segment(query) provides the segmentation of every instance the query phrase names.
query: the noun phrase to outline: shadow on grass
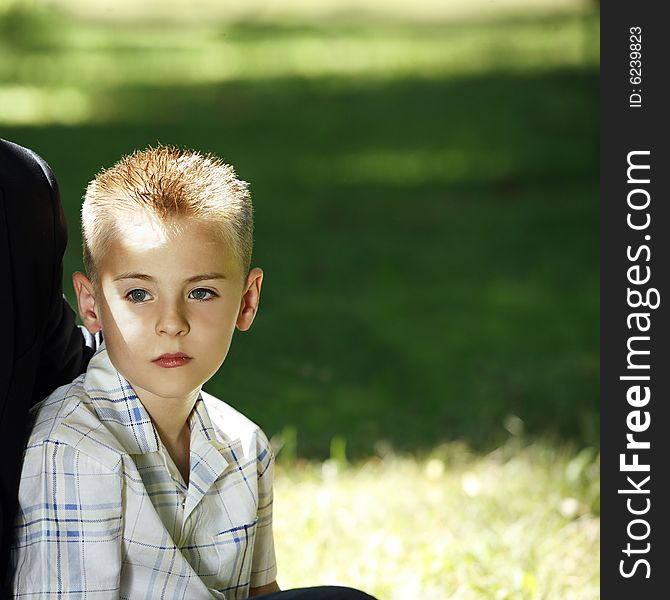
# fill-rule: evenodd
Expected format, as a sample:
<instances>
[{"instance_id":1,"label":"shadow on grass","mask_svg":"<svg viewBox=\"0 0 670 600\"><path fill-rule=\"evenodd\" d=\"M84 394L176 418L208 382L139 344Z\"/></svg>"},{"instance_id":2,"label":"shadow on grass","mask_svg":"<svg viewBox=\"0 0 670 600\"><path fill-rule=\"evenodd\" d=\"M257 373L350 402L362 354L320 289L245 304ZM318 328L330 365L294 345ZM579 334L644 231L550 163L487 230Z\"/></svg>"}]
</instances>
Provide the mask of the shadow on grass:
<instances>
[{"instance_id":1,"label":"shadow on grass","mask_svg":"<svg viewBox=\"0 0 670 600\"><path fill-rule=\"evenodd\" d=\"M99 170L130 151L159 141L215 152L234 164L241 178L251 181L257 220L255 261L267 271L261 310L252 332L237 335L226 364L206 388L258 421L270 435L292 425L298 430L298 454L323 458L333 437L346 438L350 457L368 456L380 439L403 451L421 451L447 440L462 439L481 450L497 445L509 435L503 424L511 414L522 419L527 434L598 445L598 287L597 72L577 69L520 75L511 73L435 80L407 79L379 82L348 79L288 79L206 86L119 89L113 97L99 98L109 108L103 123L74 127L4 128L1 135L33 148L50 162L59 180L72 235L64 271L79 269L78 206L86 183Z\"/></svg>"}]
</instances>

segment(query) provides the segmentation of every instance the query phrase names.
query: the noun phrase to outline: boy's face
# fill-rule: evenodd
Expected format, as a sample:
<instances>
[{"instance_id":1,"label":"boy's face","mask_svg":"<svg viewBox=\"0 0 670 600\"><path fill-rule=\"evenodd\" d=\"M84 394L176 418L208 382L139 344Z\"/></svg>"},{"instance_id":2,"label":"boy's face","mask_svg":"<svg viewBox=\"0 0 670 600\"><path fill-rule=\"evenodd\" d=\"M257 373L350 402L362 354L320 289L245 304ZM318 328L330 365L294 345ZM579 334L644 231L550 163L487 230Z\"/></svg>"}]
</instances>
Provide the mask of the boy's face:
<instances>
[{"instance_id":1,"label":"boy's face","mask_svg":"<svg viewBox=\"0 0 670 600\"><path fill-rule=\"evenodd\" d=\"M254 268L245 279L239 264L228 246L205 225L179 219L180 232L167 233L138 212L119 227L120 232L98 265L98 284L96 289L81 272L74 276L82 319L91 332L102 328L107 349L112 363L131 384L141 400L187 398L217 371L226 357L235 327L247 330L256 313L263 271Z\"/></svg>"}]
</instances>

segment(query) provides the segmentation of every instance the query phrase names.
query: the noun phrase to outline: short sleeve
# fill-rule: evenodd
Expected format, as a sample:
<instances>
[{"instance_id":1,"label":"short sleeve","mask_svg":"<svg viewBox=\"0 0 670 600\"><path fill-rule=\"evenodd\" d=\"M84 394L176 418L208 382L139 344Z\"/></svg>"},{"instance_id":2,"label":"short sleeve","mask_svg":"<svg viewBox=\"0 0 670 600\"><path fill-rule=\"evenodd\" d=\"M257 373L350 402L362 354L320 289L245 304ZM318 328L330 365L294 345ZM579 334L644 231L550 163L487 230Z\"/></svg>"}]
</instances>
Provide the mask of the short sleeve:
<instances>
[{"instance_id":1,"label":"short sleeve","mask_svg":"<svg viewBox=\"0 0 670 600\"><path fill-rule=\"evenodd\" d=\"M250 587L259 587L275 581L277 574L272 523L273 517L273 485L275 457L270 444L264 433L259 430L257 440L258 495L258 516L251 571Z\"/></svg>"},{"instance_id":2,"label":"short sleeve","mask_svg":"<svg viewBox=\"0 0 670 600\"><path fill-rule=\"evenodd\" d=\"M122 522L122 480L118 473L110 470L85 454L66 444L49 441L27 448L19 491L19 507L14 544L12 548L13 590L15 598L59 598L118 599L121 568Z\"/></svg>"}]
</instances>

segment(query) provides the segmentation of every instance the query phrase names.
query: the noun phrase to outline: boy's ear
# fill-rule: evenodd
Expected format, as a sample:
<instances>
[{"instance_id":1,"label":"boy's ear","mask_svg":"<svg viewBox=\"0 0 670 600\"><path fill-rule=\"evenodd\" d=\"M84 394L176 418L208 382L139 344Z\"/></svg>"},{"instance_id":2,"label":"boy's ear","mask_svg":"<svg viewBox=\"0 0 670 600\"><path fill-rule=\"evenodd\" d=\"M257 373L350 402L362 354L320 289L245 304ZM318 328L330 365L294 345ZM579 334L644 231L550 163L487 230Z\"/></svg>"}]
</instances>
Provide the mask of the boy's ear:
<instances>
[{"instance_id":1,"label":"boy's ear","mask_svg":"<svg viewBox=\"0 0 670 600\"><path fill-rule=\"evenodd\" d=\"M94 334L102 329L97 309L95 297L95 290L93 284L87 276L80 272L73 273L73 283L77 300L79 314L84 325L89 332Z\"/></svg>"},{"instance_id":2,"label":"boy's ear","mask_svg":"<svg viewBox=\"0 0 670 600\"><path fill-rule=\"evenodd\" d=\"M253 322L258 309L261 287L263 279L263 271L256 267L251 270L246 279L239 312L236 323L237 328L242 331L248 330Z\"/></svg>"}]
</instances>

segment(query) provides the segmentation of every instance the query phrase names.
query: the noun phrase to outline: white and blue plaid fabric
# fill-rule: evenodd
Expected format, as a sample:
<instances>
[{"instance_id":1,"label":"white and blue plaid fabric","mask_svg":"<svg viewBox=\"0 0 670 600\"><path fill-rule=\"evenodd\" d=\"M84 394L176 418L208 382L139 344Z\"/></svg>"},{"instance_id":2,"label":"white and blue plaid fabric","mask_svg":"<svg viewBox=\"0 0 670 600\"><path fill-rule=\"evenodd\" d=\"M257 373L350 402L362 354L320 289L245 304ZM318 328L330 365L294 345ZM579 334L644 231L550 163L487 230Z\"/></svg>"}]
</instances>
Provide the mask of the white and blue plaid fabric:
<instances>
[{"instance_id":1,"label":"white and blue plaid fabric","mask_svg":"<svg viewBox=\"0 0 670 600\"><path fill-rule=\"evenodd\" d=\"M161 442L147 412L128 383L114 368L103 345L93 358L86 373L67 386L63 386L32 410L35 422L26 450L19 494L20 508L12 556L14 568L13 590L16 598L103 599L246 599L250 587L262 586L277 579L272 531L272 482L274 459L268 440L257 426L228 405L202 391L191 415L190 479L188 488Z\"/></svg>"}]
</instances>

